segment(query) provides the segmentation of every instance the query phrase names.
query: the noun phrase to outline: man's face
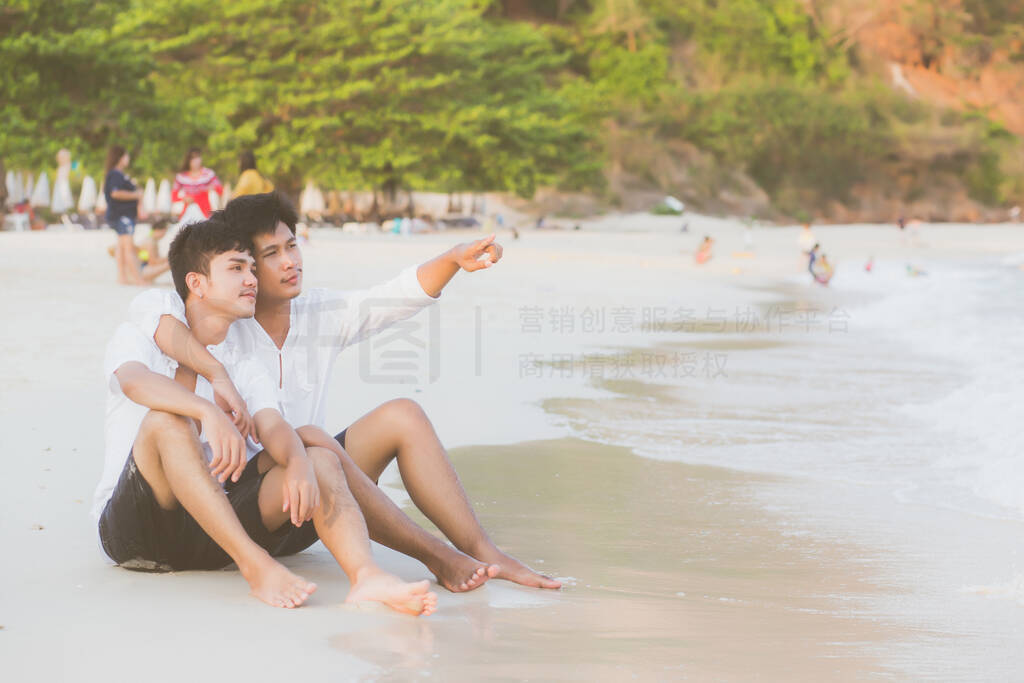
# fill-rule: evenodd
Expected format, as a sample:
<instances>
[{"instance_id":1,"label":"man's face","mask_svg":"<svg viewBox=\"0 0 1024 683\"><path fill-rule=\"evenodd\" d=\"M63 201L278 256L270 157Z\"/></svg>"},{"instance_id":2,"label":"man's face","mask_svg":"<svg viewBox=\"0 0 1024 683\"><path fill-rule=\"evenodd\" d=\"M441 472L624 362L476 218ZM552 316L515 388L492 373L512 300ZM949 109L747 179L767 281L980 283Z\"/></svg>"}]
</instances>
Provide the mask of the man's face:
<instances>
[{"instance_id":1,"label":"man's face","mask_svg":"<svg viewBox=\"0 0 1024 683\"><path fill-rule=\"evenodd\" d=\"M252 257L246 252L236 251L229 251L217 255L211 259L209 266L210 275L204 278L203 299L210 308L233 319L250 318L254 316L257 291L257 281Z\"/></svg>"},{"instance_id":2,"label":"man's face","mask_svg":"<svg viewBox=\"0 0 1024 683\"><path fill-rule=\"evenodd\" d=\"M296 298L302 291L302 257L294 235L285 223L279 222L273 233L256 236L254 242L256 273L260 283L260 293L262 297L275 300Z\"/></svg>"}]
</instances>

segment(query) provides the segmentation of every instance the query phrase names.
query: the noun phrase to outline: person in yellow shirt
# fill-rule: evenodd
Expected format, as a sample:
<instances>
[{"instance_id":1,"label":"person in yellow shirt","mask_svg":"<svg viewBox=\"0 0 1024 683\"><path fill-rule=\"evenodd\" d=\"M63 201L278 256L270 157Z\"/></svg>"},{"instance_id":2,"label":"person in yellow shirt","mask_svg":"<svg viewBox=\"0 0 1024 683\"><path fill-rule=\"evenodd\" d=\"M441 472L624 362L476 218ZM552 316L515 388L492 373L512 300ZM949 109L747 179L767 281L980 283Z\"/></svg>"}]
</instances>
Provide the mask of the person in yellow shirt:
<instances>
[{"instance_id":1,"label":"person in yellow shirt","mask_svg":"<svg viewBox=\"0 0 1024 683\"><path fill-rule=\"evenodd\" d=\"M236 197L255 194L268 193L273 191L274 185L257 170L254 154L251 150L244 150L239 157L240 175L237 185L232 196Z\"/></svg>"}]
</instances>

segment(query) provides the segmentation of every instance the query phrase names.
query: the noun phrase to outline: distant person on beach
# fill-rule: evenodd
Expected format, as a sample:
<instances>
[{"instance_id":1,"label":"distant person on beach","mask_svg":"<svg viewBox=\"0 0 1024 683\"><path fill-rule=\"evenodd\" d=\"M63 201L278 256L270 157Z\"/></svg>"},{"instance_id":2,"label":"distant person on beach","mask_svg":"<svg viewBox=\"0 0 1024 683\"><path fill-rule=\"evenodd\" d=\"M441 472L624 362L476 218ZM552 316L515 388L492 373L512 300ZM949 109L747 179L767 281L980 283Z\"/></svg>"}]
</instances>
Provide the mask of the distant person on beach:
<instances>
[{"instance_id":1,"label":"distant person on beach","mask_svg":"<svg viewBox=\"0 0 1024 683\"><path fill-rule=\"evenodd\" d=\"M801 252L807 254L816 243L815 236L811 228L811 224L805 221L798 237L798 244Z\"/></svg>"},{"instance_id":2,"label":"distant person on beach","mask_svg":"<svg viewBox=\"0 0 1024 683\"><path fill-rule=\"evenodd\" d=\"M220 569L234 562L250 586L252 595L273 606L291 608L303 604L317 587L291 572L273 558L293 554L321 539L352 583L346 602L380 602L400 612L416 615L433 613L437 600L427 581L408 583L382 570L373 560L364 519L352 497L336 454L323 448L306 448L279 412L276 386L259 361L221 345L235 321L254 315L257 283L250 254L239 231L216 218L182 228L170 246L169 255L174 283L195 341L215 351L226 381L243 399L259 442L245 439L217 403L217 383L172 362L136 324L121 324L108 344L104 366L108 385L105 467L95 495L94 506L102 548L113 561L127 569L174 571Z\"/></svg>"},{"instance_id":3,"label":"distant person on beach","mask_svg":"<svg viewBox=\"0 0 1024 683\"><path fill-rule=\"evenodd\" d=\"M807 265L807 269L810 274L815 275L815 265L819 255L820 245L816 242L811 249L806 254L808 260Z\"/></svg>"},{"instance_id":4,"label":"distant person on beach","mask_svg":"<svg viewBox=\"0 0 1024 683\"><path fill-rule=\"evenodd\" d=\"M273 192L274 188L273 184L258 171L254 155L251 150L244 150L240 156L239 163L240 175L232 196L239 197L254 194Z\"/></svg>"},{"instance_id":5,"label":"distant person on beach","mask_svg":"<svg viewBox=\"0 0 1024 683\"><path fill-rule=\"evenodd\" d=\"M695 255L695 259L698 264L705 264L712 256L713 239L709 236L705 236L702 241Z\"/></svg>"},{"instance_id":6,"label":"distant person on beach","mask_svg":"<svg viewBox=\"0 0 1024 683\"><path fill-rule=\"evenodd\" d=\"M832 278L834 273L834 267L829 261L826 254L823 253L812 268L811 273L815 281L823 286L827 286Z\"/></svg>"},{"instance_id":7,"label":"distant person on beach","mask_svg":"<svg viewBox=\"0 0 1024 683\"><path fill-rule=\"evenodd\" d=\"M211 214L210 192L219 196L223 195L223 187L215 172L203 165L201 151L198 147L192 147L186 153L172 188L172 200L183 205L176 219L184 224L208 218Z\"/></svg>"},{"instance_id":8,"label":"distant person on beach","mask_svg":"<svg viewBox=\"0 0 1024 683\"><path fill-rule=\"evenodd\" d=\"M140 285L145 283L139 273L140 268L133 242L133 236L138 215L138 205L142 197L142 192L127 174L130 156L122 145L114 145L109 148L106 163L106 174L104 182L104 193L107 207L106 214L106 223L118 234L114 257L116 261L118 282L122 284Z\"/></svg>"},{"instance_id":9,"label":"distant person on beach","mask_svg":"<svg viewBox=\"0 0 1024 683\"><path fill-rule=\"evenodd\" d=\"M160 255L159 242L166 236L169 219L161 219L152 225L148 235L142 246L132 242L139 268L139 275L147 283L151 283L158 277L170 269L169 261ZM111 247L107 252L112 256L116 256L115 247Z\"/></svg>"},{"instance_id":10,"label":"distant person on beach","mask_svg":"<svg viewBox=\"0 0 1024 683\"><path fill-rule=\"evenodd\" d=\"M530 586L555 589L562 585L500 550L482 527L434 427L420 405L408 399L395 399L378 406L332 437L325 429L327 396L334 363L342 349L363 341L435 303L446 285L459 271L474 272L494 266L503 253L493 236L455 246L428 262L407 268L395 278L368 289L348 292L314 288L303 293L303 258L295 236L296 211L282 194L270 193L232 199L223 213L230 224L246 232L255 260L259 286L255 319L239 321L230 331L228 341L245 356L259 360L276 383L284 416L309 445L322 445L334 451L366 519L372 539L421 561L449 591L458 592L474 589L494 577ZM133 303L133 318L171 356L186 366L204 357L201 344L184 345L179 341L190 336L174 298L156 290L141 294ZM448 545L412 521L375 485L385 468L394 461L414 503L456 547ZM193 357L184 351L185 347L197 350Z\"/></svg>"}]
</instances>

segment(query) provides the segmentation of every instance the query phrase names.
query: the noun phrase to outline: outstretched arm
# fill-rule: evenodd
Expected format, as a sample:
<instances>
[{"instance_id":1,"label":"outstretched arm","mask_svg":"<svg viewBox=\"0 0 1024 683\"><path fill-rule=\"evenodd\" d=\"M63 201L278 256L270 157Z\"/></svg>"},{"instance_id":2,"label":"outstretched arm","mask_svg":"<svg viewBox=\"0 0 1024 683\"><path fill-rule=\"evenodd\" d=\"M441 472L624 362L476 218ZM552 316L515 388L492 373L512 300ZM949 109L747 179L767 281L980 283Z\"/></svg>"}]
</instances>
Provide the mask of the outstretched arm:
<instances>
[{"instance_id":1,"label":"outstretched arm","mask_svg":"<svg viewBox=\"0 0 1024 683\"><path fill-rule=\"evenodd\" d=\"M492 234L487 237L473 242L459 244L433 259L418 267L417 278L425 293L436 298L447 284L461 269L470 272L490 267L502 257L502 247L494 241L496 236Z\"/></svg>"}]
</instances>

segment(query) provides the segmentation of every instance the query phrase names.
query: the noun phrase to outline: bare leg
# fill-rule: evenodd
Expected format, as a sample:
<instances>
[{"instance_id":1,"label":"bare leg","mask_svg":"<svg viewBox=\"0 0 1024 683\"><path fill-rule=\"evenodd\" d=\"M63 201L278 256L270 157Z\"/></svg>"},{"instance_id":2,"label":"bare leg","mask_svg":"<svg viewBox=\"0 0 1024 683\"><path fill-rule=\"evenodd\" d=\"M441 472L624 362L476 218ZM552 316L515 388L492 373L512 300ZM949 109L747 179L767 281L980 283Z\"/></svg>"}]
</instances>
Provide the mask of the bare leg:
<instances>
[{"instance_id":1,"label":"bare leg","mask_svg":"<svg viewBox=\"0 0 1024 683\"><path fill-rule=\"evenodd\" d=\"M146 284L139 273L139 263L133 239L131 235L118 235L118 242L119 274L119 281L123 284L132 284L137 285Z\"/></svg>"},{"instance_id":2,"label":"bare leg","mask_svg":"<svg viewBox=\"0 0 1024 683\"><path fill-rule=\"evenodd\" d=\"M345 602L376 601L404 613L418 616L431 614L436 608L437 596L428 590L430 584L425 580L409 584L383 570L373 561L365 522L357 504L349 491L343 470L335 453L325 449L313 447L306 450L312 461L320 489L321 500L313 515L313 522L320 538L349 578L352 587ZM259 492L259 505L263 522L267 529L273 531L290 522L289 513L282 511L283 497L282 493L285 471L280 465L276 465L267 472Z\"/></svg>"},{"instance_id":3,"label":"bare leg","mask_svg":"<svg viewBox=\"0 0 1024 683\"><path fill-rule=\"evenodd\" d=\"M559 582L536 572L500 550L490 539L473 512L472 507L453 467L429 419L417 403L408 399L396 399L383 404L355 422L346 431L345 448L353 460L371 480L377 481L387 465L396 458L403 482L414 503L462 552L483 562L500 567L495 576L529 586L554 589L562 586Z\"/></svg>"},{"instance_id":4,"label":"bare leg","mask_svg":"<svg viewBox=\"0 0 1024 683\"><path fill-rule=\"evenodd\" d=\"M481 562L450 546L426 531L410 519L355 463L335 439L320 428L305 425L296 430L306 446L316 446L328 449L336 454L341 464L351 492L362 510L371 539L420 561L434 574L440 584L452 592L463 592L477 588L499 573L499 567Z\"/></svg>"},{"instance_id":5,"label":"bare leg","mask_svg":"<svg viewBox=\"0 0 1024 683\"><path fill-rule=\"evenodd\" d=\"M118 282L121 284L130 284L126 271L124 253L126 249L131 248L131 235L118 235L114 251L114 254L117 267Z\"/></svg>"},{"instance_id":6,"label":"bare leg","mask_svg":"<svg viewBox=\"0 0 1024 683\"><path fill-rule=\"evenodd\" d=\"M156 264L150 263L143 267L141 274L142 279L148 283L152 283L155 279L170 269L169 262L164 261Z\"/></svg>"},{"instance_id":7,"label":"bare leg","mask_svg":"<svg viewBox=\"0 0 1024 683\"><path fill-rule=\"evenodd\" d=\"M291 573L250 538L242 526L222 489L216 484L207 467L194 425L191 420L164 412L152 411L144 419L133 448L136 464L153 491L158 504L165 509L175 509L180 503L208 534L235 562L251 588L254 596L274 606L295 607L302 604L317 587Z\"/></svg>"}]
</instances>

